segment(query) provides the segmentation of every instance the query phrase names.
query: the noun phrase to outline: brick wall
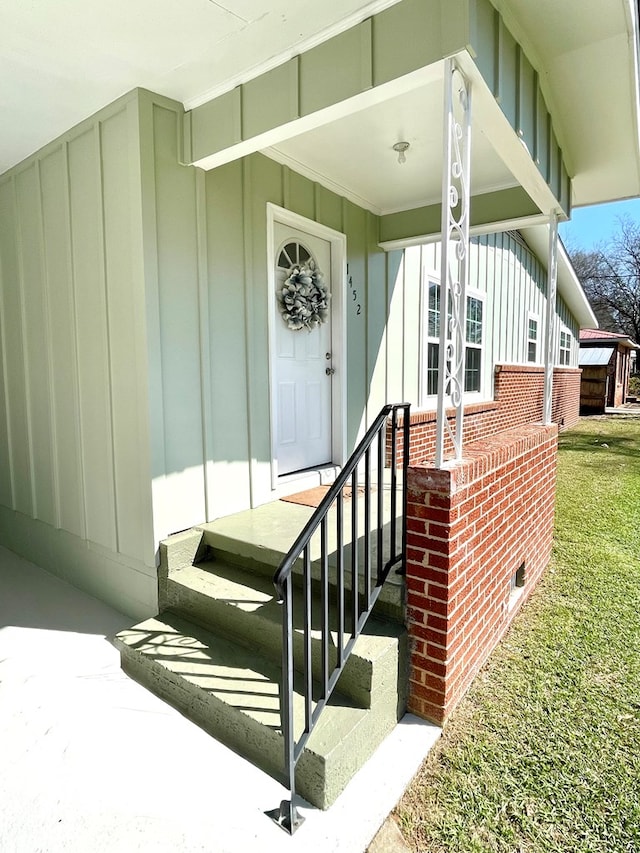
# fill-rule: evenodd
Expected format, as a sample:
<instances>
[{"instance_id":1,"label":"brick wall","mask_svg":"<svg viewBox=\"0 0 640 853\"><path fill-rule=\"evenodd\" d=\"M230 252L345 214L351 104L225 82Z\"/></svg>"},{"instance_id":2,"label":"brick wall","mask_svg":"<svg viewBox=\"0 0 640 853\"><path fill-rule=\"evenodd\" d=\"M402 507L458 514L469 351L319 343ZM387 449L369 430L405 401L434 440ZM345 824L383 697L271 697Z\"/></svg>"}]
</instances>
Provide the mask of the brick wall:
<instances>
[{"instance_id":1,"label":"brick wall","mask_svg":"<svg viewBox=\"0 0 640 853\"><path fill-rule=\"evenodd\" d=\"M551 553L554 507L557 427L526 424L465 446L464 460L439 470L425 465L409 468L407 583L407 623L411 645L409 710L441 724L453 709L539 579ZM524 565L524 585L511 592L511 580Z\"/></svg>"},{"instance_id":2,"label":"brick wall","mask_svg":"<svg viewBox=\"0 0 640 853\"><path fill-rule=\"evenodd\" d=\"M464 415L463 445L523 424L543 422L544 382L544 368L536 366L508 365L497 365L495 371L494 401L465 406ZM556 368L553 373L552 420L562 429L569 428L578 422L580 403L580 384L581 370L573 368ZM411 464L433 459L435 455L436 411L425 411L411 413ZM403 452L402 435L398 436L398 465L402 462ZM445 437L445 454L452 454L452 441ZM446 413L451 420L456 415L451 408ZM390 430L387 435L388 447L387 459L390 453Z\"/></svg>"}]
</instances>

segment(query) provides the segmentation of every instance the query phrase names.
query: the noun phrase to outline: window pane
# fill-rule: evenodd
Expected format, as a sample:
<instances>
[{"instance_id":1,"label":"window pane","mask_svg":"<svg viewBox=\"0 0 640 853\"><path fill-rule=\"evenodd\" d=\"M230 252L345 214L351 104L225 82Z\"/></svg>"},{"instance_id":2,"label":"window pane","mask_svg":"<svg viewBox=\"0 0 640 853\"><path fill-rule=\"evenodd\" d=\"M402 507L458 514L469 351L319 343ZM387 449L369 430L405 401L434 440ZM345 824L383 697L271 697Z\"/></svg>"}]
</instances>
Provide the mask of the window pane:
<instances>
[{"instance_id":1,"label":"window pane","mask_svg":"<svg viewBox=\"0 0 640 853\"><path fill-rule=\"evenodd\" d=\"M427 365L426 386L426 391L427 395L437 395L439 352L439 345L434 343L428 343Z\"/></svg>"},{"instance_id":2,"label":"window pane","mask_svg":"<svg viewBox=\"0 0 640 853\"><path fill-rule=\"evenodd\" d=\"M529 319L529 326L528 335L529 339L534 341L537 340L537 321L533 319Z\"/></svg>"},{"instance_id":3,"label":"window pane","mask_svg":"<svg viewBox=\"0 0 640 853\"><path fill-rule=\"evenodd\" d=\"M465 354L465 391L479 391L481 384L481 349L471 347L467 347Z\"/></svg>"},{"instance_id":4,"label":"window pane","mask_svg":"<svg viewBox=\"0 0 640 853\"><path fill-rule=\"evenodd\" d=\"M436 283L430 282L428 294L428 328L427 333L428 337L439 337L440 299L440 288Z\"/></svg>"},{"instance_id":5,"label":"window pane","mask_svg":"<svg viewBox=\"0 0 640 853\"><path fill-rule=\"evenodd\" d=\"M309 252L302 244L295 242L290 242L281 251L279 255L277 264L279 268L288 270L293 266L297 264L305 264L312 258Z\"/></svg>"},{"instance_id":6,"label":"window pane","mask_svg":"<svg viewBox=\"0 0 640 853\"><path fill-rule=\"evenodd\" d=\"M483 305L482 300L472 297L467 297L466 341L469 343L479 345L482 343L482 315Z\"/></svg>"},{"instance_id":7,"label":"window pane","mask_svg":"<svg viewBox=\"0 0 640 853\"><path fill-rule=\"evenodd\" d=\"M536 352L537 346L535 341L529 341L528 346L528 362L535 362L537 357L537 353Z\"/></svg>"}]
</instances>

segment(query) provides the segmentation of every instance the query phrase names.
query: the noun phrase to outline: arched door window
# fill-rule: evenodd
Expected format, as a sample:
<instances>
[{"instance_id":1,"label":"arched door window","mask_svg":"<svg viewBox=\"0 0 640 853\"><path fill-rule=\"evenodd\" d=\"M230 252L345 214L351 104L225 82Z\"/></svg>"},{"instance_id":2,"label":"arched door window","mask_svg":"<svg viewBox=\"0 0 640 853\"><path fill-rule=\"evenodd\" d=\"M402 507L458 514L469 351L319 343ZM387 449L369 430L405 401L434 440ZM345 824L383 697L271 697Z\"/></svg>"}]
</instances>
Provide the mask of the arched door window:
<instances>
[{"instance_id":1,"label":"arched door window","mask_svg":"<svg viewBox=\"0 0 640 853\"><path fill-rule=\"evenodd\" d=\"M278 268L287 271L293 266L306 264L313 259L311 254L304 245L296 241L292 241L287 243L280 252L277 263Z\"/></svg>"}]
</instances>

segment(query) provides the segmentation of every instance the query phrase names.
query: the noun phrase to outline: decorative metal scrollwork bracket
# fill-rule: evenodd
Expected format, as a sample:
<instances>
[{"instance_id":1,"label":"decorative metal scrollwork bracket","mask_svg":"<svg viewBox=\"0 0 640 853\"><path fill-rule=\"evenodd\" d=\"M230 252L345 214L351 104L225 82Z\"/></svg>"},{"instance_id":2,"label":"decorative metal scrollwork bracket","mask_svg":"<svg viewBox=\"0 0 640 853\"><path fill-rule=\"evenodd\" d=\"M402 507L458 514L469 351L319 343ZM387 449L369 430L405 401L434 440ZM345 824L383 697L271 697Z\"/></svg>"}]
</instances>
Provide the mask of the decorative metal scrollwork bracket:
<instances>
[{"instance_id":1,"label":"decorative metal scrollwork bracket","mask_svg":"<svg viewBox=\"0 0 640 853\"><path fill-rule=\"evenodd\" d=\"M468 277L470 186L471 102L470 85L452 58L445 61L444 98L444 131L442 192L440 322L436 449L435 465L439 468L443 465L446 439L451 439L456 459L462 458L463 410L466 328L466 294ZM455 418L451 424L446 416L448 404L455 409Z\"/></svg>"}]
</instances>

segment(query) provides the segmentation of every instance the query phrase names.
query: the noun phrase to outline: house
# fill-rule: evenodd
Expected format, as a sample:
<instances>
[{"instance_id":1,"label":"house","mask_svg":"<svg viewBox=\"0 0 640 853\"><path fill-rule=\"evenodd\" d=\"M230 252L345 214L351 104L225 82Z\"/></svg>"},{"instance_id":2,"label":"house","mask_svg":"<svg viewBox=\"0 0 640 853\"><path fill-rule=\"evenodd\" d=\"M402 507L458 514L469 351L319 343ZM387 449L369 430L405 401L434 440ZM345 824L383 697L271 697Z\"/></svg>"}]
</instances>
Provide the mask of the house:
<instances>
[{"instance_id":1,"label":"house","mask_svg":"<svg viewBox=\"0 0 640 853\"><path fill-rule=\"evenodd\" d=\"M606 407L617 407L623 405L627 398L629 390L629 382L636 351L639 347L628 336L596 329L587 328L580 331L580 343L579 364L582 369L580 400L580 409L585 413L603 413Z\"/></svg>"},{"instance_id":2,"label":"house","mask_svg":"<svg viewBox=\"0 0 640 853\"><path fill-rule=\"evenodd\" d=\"M343 475L357 442L375 428L383 405L410 400L414 411L395 411L391 463L406 462L407 512L401 560L406 570L406 628L390 629L383 653L370 636L385 677L367 668L372 652L351 655L367 676L340 712L361 732L342 741L374 743L406 708L439 721L446 717L539 578L550 553L557 427L578 416L578 330L595 322L557 237L557 224L579 206L640 194L636 7L630 0L540 0L393 0L292 4L248 0L237 13L206 3L177 19L170 3L100 9L77 3L73 16L51 4L37 21L28 7L13 8L5 27L21 45L19 64L9 51L2 56L16 95L9 103L0 190L0 542L137 617L147 618L178 597L205 620L212 595L185 586L200 562L214 560L231 540L206 525L234 517L246 535L259 514L259 557L241 546L225 578L237 599L239 573L263 560L278 527L268 514L276 499ZM158 620L120 641L134 650L127 665L142 678L189 648L201 663L214 655L199 632ZM304 645L307 727L311 726L317 661L325 688L335 686L329 671L328 537L320 551L324 638ZM282 743L255 720L239 739L276 765ZM288 768L316 760L294 746L298 722L284 727ZM206 725L222 699L198 692L192 714ZM305 795L325 806L348 780L341 778ZM177 703L193 662L168 676L167 691ZM236 618L270 609L261 590ZM320 761L324 769L356 764L333 751ZM342 650L345 599L338 595L338 644ZM293 621L283 644L288 655L296 652ZM336 533L337 573L343 571L341 532ZM236 635L267 635L243 622ZM387 698L384 713L370 696L378 690Z\"/></svg>"}]
</instances>

